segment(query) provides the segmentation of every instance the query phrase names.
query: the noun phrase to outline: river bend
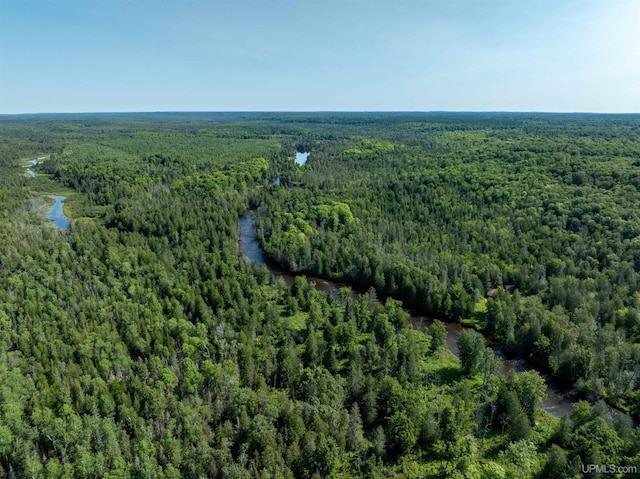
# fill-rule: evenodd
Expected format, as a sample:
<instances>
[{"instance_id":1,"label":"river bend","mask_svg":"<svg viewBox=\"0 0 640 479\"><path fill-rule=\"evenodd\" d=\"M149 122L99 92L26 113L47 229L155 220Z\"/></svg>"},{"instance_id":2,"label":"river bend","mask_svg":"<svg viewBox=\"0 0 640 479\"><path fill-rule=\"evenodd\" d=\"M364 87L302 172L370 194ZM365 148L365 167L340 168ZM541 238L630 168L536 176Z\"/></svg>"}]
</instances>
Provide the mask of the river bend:
<instances>
[{"instance_id":1,"label":"river bend","mask_svg":"<svg viewBox=\"0 0 640 479\"><path fill-rule=\"evenodd\" d=\"M248 261L267 266L269 271L276 280L281 279L289 286L293 283L297 275L282 270L268 260L256 236L256 226L251 212L248 212L240 218L240 248ZM546 396L541 407L557 418L570 413L576 400L573 394L565 391L555 383L552 378L542 374L547 386ZM534 369L523 360L519 359L507 359L500 348L495 346L493 341L485 336L485 341L492 346L496 354L502 361L500 373L507 376L510 371L521 372ZM441 319L445 324L447 332L446 344L454 355L458 356L458 349L456 343L458 337L466 328L458 323L454 323ZM340 288L348 285L333 282L324 279L306 276L306 278L318 290L338 298ZM416 329L421 330L430 325L436 318L417 315L412 310L404 309L410 315L408 322ZM352 298L356 298L360 293L350 288Z\"/></svg>"}]
</instances>

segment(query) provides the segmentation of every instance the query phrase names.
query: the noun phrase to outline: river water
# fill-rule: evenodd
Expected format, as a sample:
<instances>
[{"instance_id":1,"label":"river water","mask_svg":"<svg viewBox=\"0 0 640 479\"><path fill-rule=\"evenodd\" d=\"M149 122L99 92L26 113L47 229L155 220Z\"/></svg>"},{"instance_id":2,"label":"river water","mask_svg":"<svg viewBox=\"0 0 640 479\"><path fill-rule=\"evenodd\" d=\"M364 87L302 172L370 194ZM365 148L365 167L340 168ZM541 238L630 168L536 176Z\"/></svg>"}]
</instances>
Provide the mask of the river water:
<instances>
[{"instance_id":1,"label":"river water","mask_svg":"<svg viewBox=\"0 0 640 479\"><path fill-rule=\"evenodd\" d=\"M46 195L47 197L55 200L55 202L48 214L49 219L51 219L55 226L61 229L66 229L69 225L69 221L63 211L64 203L67 197L66 196L50 195Z\"/></svg>"},{"instance_id":2,"label":"river water","mask_svg":"<svg viewBox=\"0 0 640 479\"><path fill-rule=\"evenodd\" d=\"M42 195L44 196L56 200L48 213L48 218L52 221L54 225L60 229L66 229L69 225L69 221L64 212L64 202L67 198L66 196L52 195ZM28 161L29 166L25 168L31 178L35 178L36 174L30 167L35 166L43 160L50 157L48 156L43 156Z\"/></svg>"},{"instance_id":3,"label":"river water","mask_svg":"<svg viewBox=\"0 0 640 479\"><path fill-rule=\"evenodd\" d=\"M26 170L30 177L33 178L36 176L34 172L30 167L26 167ZM33 159L28 161L29 165L32 167L38 164L38 159Z\"/></svg>"},{"instance_id":4,"label":"river water","mask_svg":"<svg viewBox=\"0 0 640 479\"><path fill-rule=\"evenodd\" d=\"M294 282L296 275L282 270L267 258L256 237L256 228L252 213L248 212L240 218L240 247L246 258L250 261L267 267L275 280L281 279L289 286ZM561 417L570 413L576 400L573 394L565 391L548 376L542 375L547 385L546 395L542 405L545 410L556 417ZM524 360L506 358L501 348L489 338L485 337L488 346L491 346L496 354L502 361L500 373L506 376L512 371L520 372L534 370ZM460 334L467 329L458 323L454 323L441 319L445 325L447 332L446 344L454 355L459 356L456 341ZM306 276L307 281L313 283L316 289L338 299L340 288L348 285L333 282L324 279ZM421 330L433 323L436 318L420 315L410 310L405 309L410 316L408 322L416 329ZM361 293L350 288L350 297L355 300Z\"/></svg>"}]
</instances>

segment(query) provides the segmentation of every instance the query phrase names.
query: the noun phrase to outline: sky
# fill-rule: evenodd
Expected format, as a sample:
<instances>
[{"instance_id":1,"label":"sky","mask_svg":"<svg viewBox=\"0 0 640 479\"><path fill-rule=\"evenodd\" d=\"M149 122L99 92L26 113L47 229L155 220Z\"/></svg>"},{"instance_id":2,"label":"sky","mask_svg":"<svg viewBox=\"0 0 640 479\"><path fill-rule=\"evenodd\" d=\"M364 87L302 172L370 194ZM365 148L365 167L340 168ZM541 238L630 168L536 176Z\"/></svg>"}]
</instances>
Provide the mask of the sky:
<instances>
[{"instance_id":1,"label":"sky","mask_svg":"<svg viewBox=\"0 0 640 479\"><path fill-rule=\"evenodd\" d=\"M640 0L0 0L0 113L167 111L470 111L640 112Z\"/></svg>"}]
</instances>

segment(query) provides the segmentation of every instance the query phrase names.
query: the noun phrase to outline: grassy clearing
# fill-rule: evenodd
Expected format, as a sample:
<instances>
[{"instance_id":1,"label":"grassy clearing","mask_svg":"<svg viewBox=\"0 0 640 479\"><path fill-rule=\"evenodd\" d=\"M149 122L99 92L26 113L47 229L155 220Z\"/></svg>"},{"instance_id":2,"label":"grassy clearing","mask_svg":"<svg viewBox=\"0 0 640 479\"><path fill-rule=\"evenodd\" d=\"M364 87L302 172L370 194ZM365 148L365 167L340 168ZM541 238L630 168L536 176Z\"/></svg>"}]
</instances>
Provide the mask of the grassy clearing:
<instances>
[{"instance_id":1,"label":"grassy clearing","mask_svg":"<svg viewBox=\"0 0 640 479\"><path fill-rule=\"evenodd\" d=\"M290 316L286 319L290 328L296 331L300 331L306 328L306 324L309 314L308 312L299 311L294 314ZM282 310L280 311L284 311L284 306L281 306Z\"/></svg>"},{"instance_id":2,"label":"grassy clearing","mask_svg":"<svg viewBox=\"0 0 640 479\"><path fill-rule=\"evenodd\" d=\"M486 324L487 304L487 299L483 298L475 305L474 310L470 318L465 318L460 320L460 322L463 326L473 328L476 330L480 331L484 328Z\"/></svg>"},{"instance_id":3,"label":"grassy clearing","mask_svg":"<svg viewBox=\"0 0 640 479\"><path fill-rule=\"evenodd\" d=\"M446 347L432 355L425 357L421 362L421 367L424 374L428 377L436 377L440 383L453 383L462 379L462 371L459 360Z\"/></svg>"}]
</instances>

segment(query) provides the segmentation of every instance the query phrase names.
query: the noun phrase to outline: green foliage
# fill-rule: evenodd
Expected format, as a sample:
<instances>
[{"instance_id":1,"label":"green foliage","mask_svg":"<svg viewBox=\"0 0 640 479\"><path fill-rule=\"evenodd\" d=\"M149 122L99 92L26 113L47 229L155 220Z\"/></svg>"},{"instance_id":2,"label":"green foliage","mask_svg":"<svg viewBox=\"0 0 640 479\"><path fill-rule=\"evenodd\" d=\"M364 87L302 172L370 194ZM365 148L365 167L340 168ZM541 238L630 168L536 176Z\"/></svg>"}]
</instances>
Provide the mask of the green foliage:
<instances>
[{"instance_id":1,"label":"green foliage","mask_svg":"<svg viewBox=\"0 0 640 479\"><path fill-rule=\"evenodd\" d=\"M9 117L0 121L0 220L0 477L533 477L561 477L579 474L579 464L593 460L637 464L638 434L627 415L611 419L602 406L577 405L572 415L556 423L538 408L546 385L533 371L499 378L496 358L477 333L463 333L459 339L460 362L446 350L446 325L436 320L426 334L412 330L402 303L455 319L481 314L487 289L497 290L486 302L486 328L515 351L631 412L638 411L639 306L637 240L637 118L406 115L143 114ZM347 289L334 295L298 276L290 286L271 280L265 268L245 261L238 247L238 217L250 207L257 207L258 235L268 255L290 271L302 271L372 289L354 298ZM48 187L73 191L73 225L64 233L48 226L40 194ZM26 159L51 153L32 182L23 172ZM295 167L290 157L298 145L313 152L303 168Z\"/></svg>"},{"instance_id":2,"label":"green foliage","mask_svg":"<svg viewBox=\"0 0 640 479\"><path fill-rule=\"evenodd\" d=\"M456 342L459 351L459 355L462 368L465 374L473 374L477 372L480 366L481 354L484 349L484 338L478 333L472 330L468 330L461 333Z\"/></svg>"},{"instance_id":3,"label":"green foliage","mask_svg":"<svg viewBox=\"0 0 640 479\"><path fill-rule=\"evenodd\" d=\"M386 435L388 439L391 451L392 451L399 455L405 454L411 450L415 444L416 440L416 436L414 423L403 412L399 412L394 414L389 421L387 434Z\"/></svg>"},{"instance_id":4,"label":"green foliage","mask_svg":"<svg viewBox=\"0 0 640 479\"><path fill-rule=\"evenodd\" d=\"M428 330L429 335L431 339L431 352L437 352L446 346L446 341L447 333L445 325L440 320L435 320Z\"/></svg>"},{"instance_id":5,"label":"green foliage","mask_svg":"<svg viewBox=\"0 0 640 479\"><path fill-rule=\"evenodd\" d=\"M481 115L477 117L416 115L394 117L324 118L325 124L304 140L314 148L312 158L299 173L301 188L280 190L265 198L258 220L266 252L284 267L366 287L373 286L379 294L403 300L408 305L481 328L506 345L511 352L529 359L534 365L622 409L637 415L638 406L638 319L640 258L637 253L638 220L635 205L639 199L637 117ZM346 204L354 220L345 224L330 219L331 205ZM305 230L305 237L286 237L298 213L313 232Z\"/></svg>"}]
</instances>

